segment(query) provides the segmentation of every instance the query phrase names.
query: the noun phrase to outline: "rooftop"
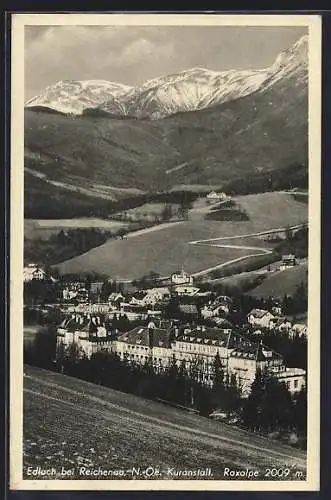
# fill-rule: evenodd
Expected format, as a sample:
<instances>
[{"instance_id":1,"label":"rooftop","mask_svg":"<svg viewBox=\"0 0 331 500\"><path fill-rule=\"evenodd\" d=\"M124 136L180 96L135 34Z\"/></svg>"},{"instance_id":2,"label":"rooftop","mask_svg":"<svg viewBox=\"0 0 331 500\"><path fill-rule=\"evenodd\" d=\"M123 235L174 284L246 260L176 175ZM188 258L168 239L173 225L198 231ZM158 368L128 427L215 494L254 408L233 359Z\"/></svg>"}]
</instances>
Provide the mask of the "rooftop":
<instances>
[{"instance_id":1,"label":"rooftop","mask_svg":"<svg viewBox=\"0 0 331 500\"><path fill-rule=\"evenodd\" d=\"M127 332L123 333L118 337L118 341L127 343L128 344L134 344L148 347L152 344L153 347L162 347L166 348L170 347L170 337L171 333L169 329L154 328L150 329L146 327L137 327Z\"/></svg>"},{"instance_id":2,"label":"rooftop","mask_svg":"<svg viewBox=\"0 0 331 500\"><path fill-rule=\"evenodd\" d=\"M257 309L252 309L248 315L249 316L253 315L253 316L257 318L261 318L265 316L265 315L269 313L267 310Z\"/></svg>"},{"instance_id":3,"label":"rooftop","mask_svg":"<svg viewBox=\"0 0 331 500\"><path fill-rule=\"evenodd\" d=\"M261 343L253 342L245 338L239 346L231 352L231 357L250 359L257 361L261 361L282 360L282 356L274 351L269 347Z\"/></svg>"}]
</instances>

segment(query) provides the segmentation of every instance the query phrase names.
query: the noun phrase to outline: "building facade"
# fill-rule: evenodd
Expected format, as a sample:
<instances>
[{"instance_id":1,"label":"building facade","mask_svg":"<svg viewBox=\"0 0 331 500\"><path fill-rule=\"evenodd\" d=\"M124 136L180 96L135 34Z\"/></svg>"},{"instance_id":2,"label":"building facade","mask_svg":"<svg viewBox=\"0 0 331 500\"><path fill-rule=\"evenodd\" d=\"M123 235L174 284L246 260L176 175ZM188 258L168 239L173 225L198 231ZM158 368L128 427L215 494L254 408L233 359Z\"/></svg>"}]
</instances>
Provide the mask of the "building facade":
<instances>
[{"instance_id":1,"label":"building facade","mask_svg":"<svg viewBox=\"0 0 331 500\"><path fill-rule=\"evenodd\" d=\"M179 326L171 322L156 318L150 321L147 326L138 326L119 335L108 330L107 326L100 316L88 314L83 316L77 313L67 318L59 327L57 333L57 344L68 348L74 342L83 354L90 358L93 353L100 351L114 352L123 360L142 365L150 362L157 371L165 370L174 360L178 367L184 365L188 375L212 387L214 374L215 356L219 357L222 367L225 382L234 378L244 397L249 395L257 371L266 369L287 386L291 394L300 391L305 385L306 372L298 368L287 368L284 363L283 357L261 342L255 342L238 332L227 321L222 328L201 326Z\"/></svg>"}]
</instances>

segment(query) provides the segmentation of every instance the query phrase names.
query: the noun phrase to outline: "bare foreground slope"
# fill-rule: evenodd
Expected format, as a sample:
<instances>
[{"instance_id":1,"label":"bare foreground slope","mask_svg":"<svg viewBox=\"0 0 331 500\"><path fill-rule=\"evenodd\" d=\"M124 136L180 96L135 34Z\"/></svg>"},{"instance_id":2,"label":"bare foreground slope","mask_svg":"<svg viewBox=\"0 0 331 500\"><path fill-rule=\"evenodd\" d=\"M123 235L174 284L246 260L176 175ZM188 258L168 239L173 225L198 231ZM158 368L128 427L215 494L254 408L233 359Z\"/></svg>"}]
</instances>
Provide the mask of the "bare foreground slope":
<instances>
[{"instance_id":1,"label":"bare foreground slope","mask_svg":"<svg viewBox=\"0 0 331 500\"><path fill-rule=\"evenodd\" d=\"M253 434L219 423L150 401L56 373L25 365L24 390L24 454L23 463L25 479L67 479L61 475L62 467L73 472L69 479L147 479L201 479L213 479L226 480L233 479L278 480L286 477L268 477L268 468L288 469L287 479L305 479L305 456L303 452ZM31 471L39 466L43 469L55 468L56 474L50 477L31 477ZM184 477L177 474L186 470L199 471L211 470L205 477ZM241 471L242 477L229 477L229 471ZM247 471L255 471L255 477L247 477ZM109 472L107 477L101 475L100 470ZM86 474L97 471L95 476ZM146 474L147 467L152 474ZM124 472L116 476L116 471Z\"/></svg>"}]
</instances>

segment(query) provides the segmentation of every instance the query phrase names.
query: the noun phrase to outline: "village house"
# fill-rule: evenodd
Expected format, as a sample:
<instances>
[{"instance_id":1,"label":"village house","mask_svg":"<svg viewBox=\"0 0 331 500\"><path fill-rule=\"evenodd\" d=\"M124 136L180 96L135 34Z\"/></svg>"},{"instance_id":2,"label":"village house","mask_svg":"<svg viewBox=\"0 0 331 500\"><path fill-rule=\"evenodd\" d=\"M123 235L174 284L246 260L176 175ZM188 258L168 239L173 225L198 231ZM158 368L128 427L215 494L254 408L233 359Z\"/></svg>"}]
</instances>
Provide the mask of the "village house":
<instances>
[{"instance_id":1,"label":"village house","mask_svg":"<svg viewBox=\"0 0 331 500\"><path fill-rule=\"evenodd\" d=\"M208 201L212 202L215 201L224 201L228 199L227 195L223 192L210 191L212 192L208 193L206 197Z\"/></svg>"},{"instance_id":2,"label":"village house","mask_svg":"<svg viewBox=\"0 0 331 500\"><path fill-rule=\"evenodd\" d=\"M191 297L196 295L199 291L200 289L191 285L180 285L175 287L174 286L173 293L174 293L179 296L187 296Z\"/></svg>"},{"instance_id":3,"label":"village house","mask_svg":"<svg viewBox=\"0 0 331 500\"><path fill-rule=\"evenodd\" d=\"M224 317L228 315L229 313L229 305L227 304L218 304L214 302L207 304L201 308L201 314L204 319L206 319L216 317Z\"/></svg>"},{"instance_id":4,"label":"village house","mask_svg":"<svg viewBox=\"0 0 331 500\"><path fill-rule=\"evenodd\" d=\"M296 264L296 259L295 255L291 254L287 255L283 255L282 257L282 261L279 268L281 270L283 270L294 267Z\"/></svg>"},{"instance_id":5,"label":"village house","mask_svg":"<svg viewBox=\"0 0 331 500\"><path fill-rule=\"evenodd\" d=\"M272 314L274 314L276 316L281 316L282 314L282 309L281 305L276 305L272 306L271 310Z\"/></svg>"},{"instance_id":6,"label":"village house","mask_svg":"<svg viewBox=\"0 0 331 500\"><path fill-rule=\"evenodd\" d=\"M110 306L111 307L117 309L119 308L121 303L125 301L125 296L118 292L112 292L108 297L108 302Z\"/></svg>"},{"instance_id":7,"label":"village house","mask_svg":"<svg viewBox=\"0 0 331 500\"><path fill-rule=\"evenodd\" d=\"M47 279L46 272L39 266L35 264L32 263L23 268L23 281L25 282L29 282L33 280L39 280L39 281Z\"/></svg>"},{"instance_id":8,"label":"village house","mask_svg":"<svg viewBox=\"0 0 331 500\"><path fill-rule=\"evenodd\" d=\"M170 289L163 287L165 288L154 288L141 291L134 293L129 303L144 306L154 306L158 303L162 301L170 298Z\"/></svg>"},{"instance_id":9,"label":"village house","mask_svg":"<svg viewBox=\"0 0 331 500\"><path fill-rule=\"evenodd\" d=\"M196 320L198 318L199 312L199 311L196 305L195 304L191 304L181 303L178 305L178 309L181 314L192 320Z\"/></svg>"},{"instance_id":10,"label":"village house","mask_svg":"<svg viewBox=\"0 0 331 500\"><path fill-rule=\"evenodd\" d=\"M185 272L183 268L180 272L176 272L171 274L171 285L193 285L193 276L192 276Z\"/></svg>"},{"instance_id":11,"label":"village house","mask_svg":"<svg viewBox=\"0 0 331 500\"><path fill-rule=\"evenodd\" d=\"M287 333L291 330L292 326L292 324L290 320L288 318L284 317L279 317L281 318L278 318L274 326L275 331L277 331L281 333Z\"/></svg>"},{"instance_id":12,"label":"village house","mask_svg":"<svg viewBox=\"0 0 331 500\"><path fill-rule=\"evenodd\" d=\"M86 355L89 359L93 353L103 350L112 351L112 338L110 332L107 331L104 321L100 317L100 316L88 314L79 314L75 313L65 319L57 329L57 348L62 344L64 348L68 348L72 343L76 344L78 349L81 351L81 355Z\"/></svg>"},{"instance_id":13,"label":"village house","mask_svg":"<svg viewBox=\"0 0 331 500\"><path fill-rule=\"evenodd\" d=\"M62 288L62 299L67 302L74 301L83 303L87 302L89 298L89 294L86 288L84 283L80 282L69 282L67 283L63 283Z\"/></svg>"},{"instance_id":14,"label":"village house","mask_svg":"<svg viewBox=\"0 0 331 500\"><path fill-rule=\"evenodd\" d=\"M85 288L80 288L77 292L77 294L75 298L75 300L81 303L87 303L89 300L89 293L87 289Z\"/></svg>"},{"instance_id":15,"label":"village house","mask_svg":"<svg viewBox=\"0 0 331 500\"><path fill-rule=\"evenodd\" d=\"M307 337L307 325L303 323L297 323L293 325L290 331L290 335L292 338L296 336L301 338L302 337Z\"/></svg>"},{"instance_id":16,"label":"village house","mask_svg":"<svg viewBox=\"0 0 331 500\"><path fill-rule=\"evenodd\" d=\"M129 304L135 305L142 306L142 307L146 305L145 302L145 300L146 294L144 290L140 290L132 295L131 299L129 300Z\"/></svg>"},{"instance_id":17,"label":"village house","mask_svg":"<svg viewBox=\"0 0 331 500\"><path fill-rule=\"evenodd\" d=\"M254 327L264 328L268 328L269 329L273 327L275 322L275 317L273 314L266 310L258 309L254 309L250 311L250 312L247 316L247 320L250 325Z\"/></svg>"}]
</instances>

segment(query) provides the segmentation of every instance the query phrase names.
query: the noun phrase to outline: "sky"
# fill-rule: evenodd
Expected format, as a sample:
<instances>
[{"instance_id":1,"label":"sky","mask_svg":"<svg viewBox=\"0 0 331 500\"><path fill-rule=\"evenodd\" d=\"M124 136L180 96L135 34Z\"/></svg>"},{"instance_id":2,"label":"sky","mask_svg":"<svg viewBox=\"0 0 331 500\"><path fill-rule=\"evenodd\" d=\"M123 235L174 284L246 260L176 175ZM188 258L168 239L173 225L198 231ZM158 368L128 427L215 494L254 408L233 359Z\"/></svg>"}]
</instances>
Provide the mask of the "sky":
<instances>
[{"instance_id":1,"label":"sky","mask_svg":"<svg viewBox=\"0 0 331 500\"><path fill-rule=\"evenodd\" d=\"M134 86L140 85L149 79L197 67L215 70L264 68L272 64L279 53L289 47L308 30L304 27L246 27L224 26L53 26L25 26L25 101L39 94L46 86L51 85L60 80L106 80Z\"/></svg>"}]
</instances>

